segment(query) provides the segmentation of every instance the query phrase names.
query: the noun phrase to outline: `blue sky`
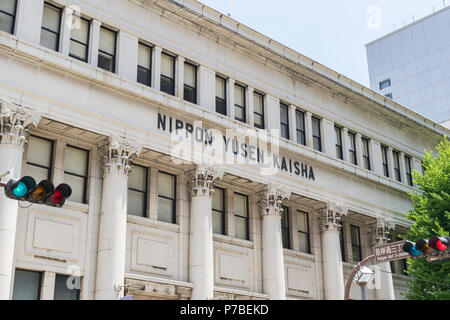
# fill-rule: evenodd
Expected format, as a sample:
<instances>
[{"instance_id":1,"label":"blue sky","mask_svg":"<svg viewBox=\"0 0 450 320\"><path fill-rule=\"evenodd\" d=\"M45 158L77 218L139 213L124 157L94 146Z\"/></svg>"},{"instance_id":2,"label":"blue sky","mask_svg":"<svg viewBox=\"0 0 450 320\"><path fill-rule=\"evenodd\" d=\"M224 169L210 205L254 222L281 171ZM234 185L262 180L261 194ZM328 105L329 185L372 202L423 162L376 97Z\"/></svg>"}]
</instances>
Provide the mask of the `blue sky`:
<instances>
[{"instance_id":1,"label":"blue sky","mask_svg":"<svg viewBox=\"0 0 450 320\"><path fill-rule=\"evenodd\" d=\"M444 8L444 0L199 0L204 3L223 13L230 13L232 4L233 18L264 34L346 76L368 87L369 81L365 45L370 42L408 23L421 18L432 13L434 7L436 11ZM450 6L450 0L445 0L447 6Z\"/></svg>"}]
</instances>

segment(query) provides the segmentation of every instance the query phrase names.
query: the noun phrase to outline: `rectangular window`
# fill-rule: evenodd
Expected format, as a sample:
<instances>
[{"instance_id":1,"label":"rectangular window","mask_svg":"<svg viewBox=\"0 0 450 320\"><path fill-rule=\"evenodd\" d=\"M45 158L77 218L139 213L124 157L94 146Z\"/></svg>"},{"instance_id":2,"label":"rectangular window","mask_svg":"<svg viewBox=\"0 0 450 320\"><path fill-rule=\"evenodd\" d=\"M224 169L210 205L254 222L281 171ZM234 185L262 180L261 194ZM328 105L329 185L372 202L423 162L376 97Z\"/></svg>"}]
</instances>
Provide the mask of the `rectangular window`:
<instances>
[{"instance_id":1,"label":"rectangular window","mask_svg":"<svg viewBox=\"0 0 450 320\"><path fill-rule=\"evenodd\" d=\"M388 158L388 148L385 146L381 146L382 158L383 172L385 177L389 177L389 173Z\"/></svg>"},{"instance_id":2,"label":"rectangular window","mask_svg":"<svg viewBox=\"0 0 450 320\"><path fill-rule=\"evenodd\" d=\"M67 145L65 150L64 161L64 182L70 185L72 189L72 193L69 199L72 201L82 203L87 203L86 194L87 189L88 171L88 167L89 151L75 147Z\"/></svg>"},{"instance_id":3,"label":"rectangular window","mask_svg":"<svg viewBox=\"0 0 450 320\"><path fill-rule=\"evenodd\" d=\"M389 79L379 82L379 86L380 90L384 89L391 86L391 82L390 79Z\"/></svg>"},{"instance_id":4,"label":"rectangular window","mask_svg":"<svg viewBox=\"0 0 450 320\"><path fill-rule=\"evenodd\" d=\"M240 239L249 240L249 223L248 200L248 196L236 193L234 195L234 205L235 227L235 237Z\"/></svg>"},{"instance_id":5,"label":"rectangular window","mask_svg":"<svg viewBox=\"0 0 450 320\"><path fill-rule=\"evenodd\" d=\"M285 103L280 103L280 133L281 137L286 138L284 139L289 139L289 109L288 105L284 104Z\"/></svg>"},{"instance_id":6,"label":"rectangular window","mask_svg":"<svg viewBox=\"0 0 450 320\"><path fill-rule=\"evenodd\" d=\"M51 174L53 158L53 149L54 141L45 139L30 135L28 144L27 145L27 161L25 167L25 174L33 177L36 181L38 183L43 180L51 180Z\"/></svg>"},{"instance_id":7,"label":"rectangular window","mask_svg":"<svg viewBox=\"0 0 450 320\"><path fill-rule=\"evenodd\" d=\"M341 220L341 225L339 233L340 244L341 256L343 262L347 261L346 260L345 253L345 245L344 238L345 240L344 233L344 224Z\"/></svg>"},{"instance_id":8,"label":"rectangular window","mask_svg":"<svg viewBox=\"0 0 450 320\"><path fill-rule=\"evenodd\" d=\"M405 161L406 177L408 185L413 186L412 172L411 167L411 158L407 156L405 156Z\"/></svg>"},{"instance_id":9,"label":"rectangular window","mask_svg":"<svg viewBox=\"0 0 450 320\"><path fill-rule=\"evenodd\" d=\"M40 44L45 47L55 51L59 51L60 34L61 24L61 20L62 10L54 5L45 2L44 5L41 32Z\"/></svg>"},{"instance_id":10,"label":"rectangular window","mask_svg":"<svg viewBox=\"0 0 450 320\"><path fill-rule=\"evenodd\" d=\"M141 166L135 165L131 165L131 169L129 173L128 184L128 214L144 217L146 216L147 202L147 193L148 185L147 180L148 172L148 168Z\"/></svg>"},{"instance_id":11,"label":"rectangular window","mask_svg":"<svg viewBox=\"0 0 450 320\"><path fill-rule=\"evenodd\" d=\"M407 259L404 259L400 260L390 261L391 268L391 272L397 274L403 275L407 275L407 271L406 273L407 267Z\"/></svg>"},{"instance_id":12,"label":"rectangular window","mask_svg":"<svg viewBox=\"0 0 450 320\"><path fill-rule=\"evenodd\" d=\"M306 140L305 121L305 116L304 112L300 111L301 110L296 110L296 127L297 143L301 144L302 145L306 145Z\"/></svg>"},{"instance_id":13,"label":"rectangular window","mask_svg":"<svg viewBox=\"0 0 450 320\"><path fill-rule=\"evenodd\" d=\"M281 226L282 240L283 248L290 249L291 249L290 240L290 233L289 212L289 208L285 206L282 206L283 212L282 210L281 217Z\"/></svg>"},{"instance_id":14,"label":"rectangular window","mask_svg":"<svg viewBox=\"0 0 450 320\"><path fill-rule=\"evenodd\" d=\"M246 122L246 91L245 87L241 86L242 85L235 84L235 119L244 122Z\"/></svg>"},{"instance_id":15,"label":"rectangular window","mask_svg":"<svg viewBox=\"0 0 450 320\"><path fill-rule=\"evenodd\" d=\"M58 274L56 274L55 281L54 296L54 300L79 300L80 294L80 288L77 288L77 284L79 284L81 279L76 277Z\"/></svg>"},{"instance_id":16,"label":"rectangular window","mask_svg":"<svg viewBox=\"0 0 450 320\"><path fill-rule=\"evenodd\" d=\"M393 150L393 154L394 170L394 177L397 181L401 182L400 166L399 153L400 152L394 151Z\"/></svg>"},{"instance_id":17,"label":"rectangular window","mask_svg":"<svg viewBox=\"0 0 450 320\"><path fill-rule=\"evenodd\" d=\"M226 79L222 78L223 77L216 76L216 112L221 113L219 114L226 115L227 113L227 108L226 95L227 97L226 90Z\"/></svg>"},{"instance_id":18,"label":"rectangular window","mask_svg":"<svg viewBox=\"0 0 450 320\"><path fill-rule=\"evenodd\" d=\"M170 223L175 223L176 221L176 176L171 174L165 173L160 171L158 174L158 220Z\"/></svg>"},{"instance_id":19,"label":"rectangular window","mask_svg":"<svg viewBox=\"0 0 450 320\"><path fill-rule=\"evenodd\" d=\"M360 236L360 228L356 226L352 225L350 225L351 236L352 252L353 263L357 263L361 261L362 259L362 254Z\"/></svg>"},{"instance_id":20,"label":"rectangular window","mask_svg":"<svg viewBox=\"0 0 450 320\"><path fill-rule=\"evenodd\" d=\"M256 128L263 129L265 128L264 107L264 95L256 92L254 92L254 125Z\"/></svg>"},{"instance_id":21,"label":"rectangular window","mask_svg":"<svg viewBox=\"0 0 450 320\"><path fill-rule=\"evenodd\" d=\"M301 211L297 211L298 231L299 240L300 252L311 254L310 241L309 220L309 214L305 212Z\"/></svg>"},{"instance_id":22,"label":"rectangular window","mask_svg":"<svg viewBox=\"0 0 450 320\"><path fill-rule=\"evenodd\" d=\"M151 68L152 52L152 48L145 44L139 42L138 49L138 55L137 78L137 82L151 87Z\"/></svg>"},{"instance_id":23,"label":"rectangular window","mask_svg":"<svg viewBox=\"0 0 450 320\"><path fill-rule=\"evenodd\" d=\"M28 270L16 269L15 272L13 294L13 300L39 300L40 298L41 287L42 279L42 272L30 271Z\"/></svg>"},{"instance_id":24,"label":"rectangular window","mask_svg":"<svg viewBox=\"0 0 450 320\"><path fill-rule=\"evenodd\" d=\"M312 128L313 140L313 144L314 150L321 152L322 150L321 134L320 125L320 121L322 121L318 118L313 116L312 119Z\"/></svg>"},{"instance_id":25,"label":"rectangular window","mask_svg":"<svg viewBox=\"0 0 450 320\"><path fill-rule=\"evenodd\" d=\"M197 68L196 66L189 63L185 62L184 67L184 100L188 101L195 104L197 103Z\"/></svg>"},{"instance_id":26,"label":"rectangular window","mask_svg":"<svg viewBox=\"0 0 450 320\"><path fill-rule=\"evenodd\" d=\"M117 34L116 32L102 26L100 29L99 48L98 63L98 67L110 72L114 73L115 71L116 50Z\"/></svg>"},{"instance_id":27,"label":"rectangular window","mask_svg":"<svg viewBox=\"0 0 450 320\"><path fill-rule=\"evenodd\" d=\"M214 187L214 193L212 199L212 215L213 233L225 235L225 190L217 187Z\"/></svg>"},{"instance_id":28,"label":"rectangular window","mask_svg":"<svg viewBox=\"0 0 450 320\"><path fill-rule=\"evenodd\" d=\"M365 138L362 138L362 148L363 164L365 169L370 170L371 170L370 158L369 149L369 139Z\"/></svg>"},{"instance_id":29,"label":"rectangular window","mask_svg":"<svg viewBox=\"0 0 450 320\"><path fill-rule=\"evenodd\" d=\"M14 29L15 19L17 4L17 0L4 0L0 1L0 30L4 31L11 34L14 34Z\"/></svg>"},{"instance_id":30,"label":"rectangular window","mask_svg":"<svg viewBox=\"0 0 450 320\"><path fill-rule=\"evenodd\" d=\"M175 57L163 52L161 55L161 72L160 89L161 91L171 95L175 95Z\"/></svg>"},{"instance_id":31,"label":"rectangular window","mask_svg":"<svg viewBox=\"0 0 450 320\"><path fill-rule=\"evenodd\" d=\"M355 134L350 132L349 132L348 131L349 145L349 162L355 165L357 165L356 145Z\"/></svg>"},{"instance_id":32,"label":"rectangular window","mask_svg":"<svg viewBox=\"0 0 450 320\"><path fill-rule=\"evenodd\" d=\"M335 139L336 157L339 159L343 160L343 152L342 139L341 128L335 126Z\"/></svg>"},{"instance_id":33,"label":"rectangular window","mask_svg":"<svg viewBox=\"0 0 450 320\"><path fill-rule=\"evenodd\" d=\"M89 61L88 60L89 41L90 27L91 22L87 19L73 14L72 19L77 19L79 22L79 28L72 28L70 41L69 56L85 62Z\"/></svg>"},{"instance_id":34,"label":"rectangular window","mask_svg":"<svg viewBox=\"0 0 450 320\"><path fill-rule=\"evenodd\" d=\"M393 98L392 93L388 93L384 96L392 100Z\"/></svg>"}]
</instances>

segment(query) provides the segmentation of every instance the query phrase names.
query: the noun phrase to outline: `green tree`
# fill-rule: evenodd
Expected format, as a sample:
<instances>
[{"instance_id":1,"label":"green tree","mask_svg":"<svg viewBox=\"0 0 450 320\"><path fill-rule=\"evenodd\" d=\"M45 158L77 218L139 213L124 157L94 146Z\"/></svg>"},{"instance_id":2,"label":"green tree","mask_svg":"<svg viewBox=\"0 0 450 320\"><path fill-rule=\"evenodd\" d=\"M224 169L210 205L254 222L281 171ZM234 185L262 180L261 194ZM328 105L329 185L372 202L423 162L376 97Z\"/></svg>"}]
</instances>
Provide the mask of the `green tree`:
<instances>
[{"instance_id":1,"label":"green tree","mask_svg":"<svg viewBox=\"0 0 450 320\"><path fill-rule=\"evenodd\" d=\"M450 143L446 136L444 139L436 148L437 153L435 157L432 151L426 152L423 163L423 167L424 171L423 175L416 171L413 172L414 182L418 186L418 191L409 194L413 203L413 209L406 214L406 218L414 222L405 238L414 242L420 239L428 239L433 236L448 236L450 233ZM405 295L406 299L423 300L450 300L450 260L433 263L429 263L423 258L417 258L415 259L408 259L408 268L407 273L417 280L408 281L408 291ZM417 279L423 279L428 281L421 281Z\"/></svg>"}]
</instances>

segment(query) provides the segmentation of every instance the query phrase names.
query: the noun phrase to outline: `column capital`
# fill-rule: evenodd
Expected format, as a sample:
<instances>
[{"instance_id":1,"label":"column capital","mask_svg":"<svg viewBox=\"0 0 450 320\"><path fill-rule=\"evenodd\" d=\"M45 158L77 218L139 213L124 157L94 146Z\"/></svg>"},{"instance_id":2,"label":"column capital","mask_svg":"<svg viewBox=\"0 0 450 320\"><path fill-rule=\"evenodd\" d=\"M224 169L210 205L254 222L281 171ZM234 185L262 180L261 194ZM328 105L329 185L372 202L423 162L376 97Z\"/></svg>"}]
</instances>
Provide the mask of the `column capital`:
<instances>
[{"instance_id":1,"label":"column capital","mask_svg":"<svg viewBox=\"0 0 450 320\"><path fill-rule=\"evenodd\" d=\"M258 204L262 210L262 216L275 215L281 215L282 211L281 204L284 199L289 199L291 195L291 191L286 187L279 184L268 184L266 190L258 193Z\"/></svg>"},{"instance_id":2,"label":"column capital","mask_svg":"<svg viewBox=\"0 0 450 320\"><path fill-rule=\"evenodd\" d=\"M348 209L343 206L339 203L335 203L329 201L324 209L320 209L320 213L321 231L326 231L333 230L338 231L341 226L340 222L343 216L346 216L348 213Z\"/></svg>"},{"instance_id":3,"label":"column capital","mask_svg":"<svg viewBox=\"0 0 450 320\"><path fill-rule=\"evenodd\" d=\"M390 240L389 236L389 232L395 228L395 223L392 219L382 217L378 217L376 223L369 225L370 233L375 239L375 245L380 245L387 244Z\"/></svg>"},{"instance_id":4,"label":"column capital","mask_svg":"<svg viewBox=\"0 0 450 320\"><path fill-rule=\"evenodd\" d=\"M211 197L214 192L214 183L216 179L221 180L224 174L223 169L216 166L210 165L205 165L196 165L196 169L191 172L192 177L189 182L189 186L192 192L192 197L199 196L207 196Z\"/></svg>"},{"instance_id":5,"label":"column capital","mask_svg":"<svg viewBox=\"0 0 450 320\"><path fill-rule=\"evenodd\" d=\"M0 144L11 144L23 147L26 142L27 134L31 126L37 127L42 115L35 111L24 107L13 104L6 100L2 99L0 102Z\"/></svg>"},{"instance_id":6,"label":"column capital","mask_svg":"<svg viewBox=\"0 0 450 320\"><path fill-rule=\"evenodd\" d=\"M130 168L130 159L134 154L139 155L142 150L142 145L135 142L119 136L113 135L109 137L109 143L107 153L105 156L105 173L115 173L127 175Z\"/></svg>"}]
</instances>

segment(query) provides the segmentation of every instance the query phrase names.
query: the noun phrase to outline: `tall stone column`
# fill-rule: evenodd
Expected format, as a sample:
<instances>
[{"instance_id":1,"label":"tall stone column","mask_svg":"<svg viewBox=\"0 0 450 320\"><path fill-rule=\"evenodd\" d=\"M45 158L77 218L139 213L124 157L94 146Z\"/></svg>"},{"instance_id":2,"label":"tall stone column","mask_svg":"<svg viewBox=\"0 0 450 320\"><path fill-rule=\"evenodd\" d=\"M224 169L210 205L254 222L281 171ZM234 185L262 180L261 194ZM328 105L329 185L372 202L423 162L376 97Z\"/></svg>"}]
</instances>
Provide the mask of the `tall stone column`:
<instances>
[{"instance_id":1,"label":"tall stone column","mask_svg":"<svg viewBox=\"0 0 450 320\"><path fill-rule=\"evenodd\" d=\"M375 292L376 300L395 300L395 297L390 262L386 262L374 266L375 272ZM387 219L379 218L378 217L376 225L372 226L375 237L375 242L374 244L378 246L387 244L390 241L389 236L389 231L394 229L395 226L393 222Z\"/></svg>"},{"instance_id":2,"label":"tall stone column","mask_svg":"<svg viewBox=\"0 0 450 320\"><path fill-rule=\"evenodd\" d=\"M111 136L108 148L108 152L105 158L105 173L103 179L103 185L100 224L98 248L98 254L95 298L98 300L117 300L121 295L122 288L119 286L124 284L126 240L127 206L127 199L128 189L127 185L128 177L130 157L135 154L139 155L143 146L119 137Z\"/></svg>"},{"instance_id":3,"label":"tall stone column","mask_svg":"<svg viewBox=\"0 0 450 320\"><path fill-rule=\"evenodd\" d=\"M344 300L344 291L345 291L343 274L342 259L340 248L339 229L341 226L340 221L343 216L347 215L347 209L338 204L336 204L329 202L326 208L322 209L320 220L321 220L321 234L323 270L324 295L326 300Z\"/></svg>"},{"instance_id":4,"label":"tall stone column","mask_svg":"<svg viewBox=\"0 0 450 320\"><path fill-rule=\"evenodd\" d=\"M215 167L204 165L198 165L195 170L192 178L190 182L191 192L190 222L189 245L189 281L194 284L191 297L192 300L201 300L212 299L214 296L214 263L213 240L212 217L212 199L214 182L217 178L221 179L224 172Z\"/></svg>"},{"instance_id":5,"label":"tall stone column","mask_svg":"<svg viewBox=\"0 0 450 320\"><path fill-rule=\"evenodd\" d=\"M14 105L5 101L1 101L0 110L0 175L9 171L9 174L2 178L2 182L6 182L12 178L19 179L21 174L22 159L24 146L26 142L28 131L31 126L37 126L40 120L40 115L34 111L20 107ZM18 201L10 199L6 197L2 187L0 190L0 300L6 300L10 298L11 294L11 288L16 230L18 207Z\"/></svg>"},{"instance_id":6,"label":"tall stone column","mask_svg":"<svg viewBox=\"0 0 450 320\"><path fill-rule=\"evenodd\" d=\"M291 192L282 186L269 184L267 190L261 193L259 204L261 209L262 221L262 258L263 292L269 295L272 300L286 300L286 295L284 260L281 227L281 214L283 210L281 207L282 200L290 198Z\"/></svg>"}]
</instances>

